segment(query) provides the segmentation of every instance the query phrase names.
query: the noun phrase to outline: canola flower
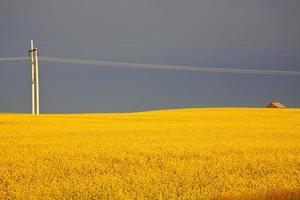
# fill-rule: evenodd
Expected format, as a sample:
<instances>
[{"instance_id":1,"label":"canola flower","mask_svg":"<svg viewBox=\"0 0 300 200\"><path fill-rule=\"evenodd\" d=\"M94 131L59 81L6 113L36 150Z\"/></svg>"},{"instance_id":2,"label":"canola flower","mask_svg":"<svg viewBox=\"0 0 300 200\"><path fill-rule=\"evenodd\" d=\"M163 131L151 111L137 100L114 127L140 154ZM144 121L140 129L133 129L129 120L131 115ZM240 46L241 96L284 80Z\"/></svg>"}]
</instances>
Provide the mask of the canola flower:
<instances>
[{"instance_id":1,"label":"canola flower","mask_svg":"<svg viewBox=\"0 0 300 200\"><path fill-rule=\"evenodd\" d=\"M300 186L300 109L255 109L221 108L219 109L183 109L135 113L60 115L47 115L33 116L25 114L0 114L0 199L220 199L228 197L243 199L244 195L254 194L280 190L293 191L299 190Z\"/></svg>"}]
</instances>

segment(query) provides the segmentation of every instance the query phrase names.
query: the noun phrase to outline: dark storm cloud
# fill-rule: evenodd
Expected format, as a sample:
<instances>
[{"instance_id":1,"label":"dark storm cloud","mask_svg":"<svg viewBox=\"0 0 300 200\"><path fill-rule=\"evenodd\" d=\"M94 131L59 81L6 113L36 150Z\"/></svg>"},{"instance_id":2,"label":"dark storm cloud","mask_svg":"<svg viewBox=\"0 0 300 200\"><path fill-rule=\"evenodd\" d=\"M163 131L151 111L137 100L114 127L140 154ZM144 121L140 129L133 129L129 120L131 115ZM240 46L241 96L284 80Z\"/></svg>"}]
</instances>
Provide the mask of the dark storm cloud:
<instances>
[{"instance_id":1,"label":"dark storm cloud","mask_svg":"<svg viewBox=\"0 0 300 200\"><path fill-rule=\"evenodd\" d=\"M228 66L238 68L300 70L300 2L296 0L186 0L99 0L29 0L25 1L15 0L5 0L0 2L0 56L24 56L30 38L34 37L42 55L46 56L67 57L142 63L221 67ZM42 111L54 112L126 111L175 107L232 106L261 106L276 97L291 106L300 106L299 77L292 77L176 72L169 72L133 70L119 70L107 68L102 69L58 64L41 63L41 101ZM5 95L0 98L0 111L30 111L30 72L29 63L0 63L0 93Z\"/></svg>"}]
</instances>

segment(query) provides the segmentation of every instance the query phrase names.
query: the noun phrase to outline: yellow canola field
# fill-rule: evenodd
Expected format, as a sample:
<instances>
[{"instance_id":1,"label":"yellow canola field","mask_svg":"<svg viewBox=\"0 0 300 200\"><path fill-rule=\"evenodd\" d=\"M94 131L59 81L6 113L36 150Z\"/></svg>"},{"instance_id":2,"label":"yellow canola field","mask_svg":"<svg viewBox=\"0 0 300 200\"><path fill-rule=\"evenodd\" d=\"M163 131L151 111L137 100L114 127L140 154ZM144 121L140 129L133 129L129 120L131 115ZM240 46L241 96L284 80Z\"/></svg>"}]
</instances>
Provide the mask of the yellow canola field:
<instances>
[{"instance_id":1,"label":"yellow canola field","mask_svg":"<svg viewBox=\"0 0 300 200\"><path fill-rule=\"evenodd\" d=\"M300 189L300 109L261 109L227 108L211 109L186 109L133 113L113 114L51 115L32 116L24 114L0 114L0 199L195 199L242 198L246 195L274 191L294 191Z\"/></svg>"}]
</instances>

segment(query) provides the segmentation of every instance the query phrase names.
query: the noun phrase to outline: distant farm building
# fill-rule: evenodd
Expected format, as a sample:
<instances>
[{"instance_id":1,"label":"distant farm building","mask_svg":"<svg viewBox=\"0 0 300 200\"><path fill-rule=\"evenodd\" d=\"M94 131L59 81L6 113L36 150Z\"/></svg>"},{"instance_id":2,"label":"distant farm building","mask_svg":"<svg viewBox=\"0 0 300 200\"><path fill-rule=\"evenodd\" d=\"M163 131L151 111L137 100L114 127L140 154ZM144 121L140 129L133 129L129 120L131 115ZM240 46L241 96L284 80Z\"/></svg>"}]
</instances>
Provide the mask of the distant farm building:
<instances>
[{"instance_id":1,"label":"distant farm building","mask_svg":"<svg viewBox=\"0 0 300 200\"><path fill-rule=\"evenodd\" d=\"M265 106L267 108L285 108L287 107L283 104L277 101L274 101L270 103Z\"/></svg>"}]
</instances>

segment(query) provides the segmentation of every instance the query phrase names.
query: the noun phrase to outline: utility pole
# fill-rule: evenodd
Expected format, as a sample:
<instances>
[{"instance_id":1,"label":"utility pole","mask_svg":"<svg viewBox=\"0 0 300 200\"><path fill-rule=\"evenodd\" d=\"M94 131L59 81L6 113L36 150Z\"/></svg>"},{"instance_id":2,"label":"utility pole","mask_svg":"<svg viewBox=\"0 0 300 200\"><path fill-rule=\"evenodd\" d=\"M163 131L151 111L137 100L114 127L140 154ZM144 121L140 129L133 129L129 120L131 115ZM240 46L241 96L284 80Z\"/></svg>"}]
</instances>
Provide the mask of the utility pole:
<instances>
[{"instance_id":1,"label":"utility pole","mask_svg":"<svg viewBox=\"0 0 300 200\"><path fill-rule=\"evenodd\" d=\"M31 40L31 44L29 52L31 58L32 74L32 112L33 115L37 114L38 115L40 111L39 110L39 78L38 73L39 75L38 64L38 52L37 48L34 48L33 41L34 40Z\"/></svg>"},{"instance_id":2,"label":"utility pole","mask_svg":"<svg viewBox=\"0 0 300 200\"><path fill-rule=\"evenodd\" d=\"M35 54L35 72L36 88L36 114L39 115L40 113L39 98L39 72L38 57L38 49L36 48L34 52Z\"/></svg>"}]
</instances>

